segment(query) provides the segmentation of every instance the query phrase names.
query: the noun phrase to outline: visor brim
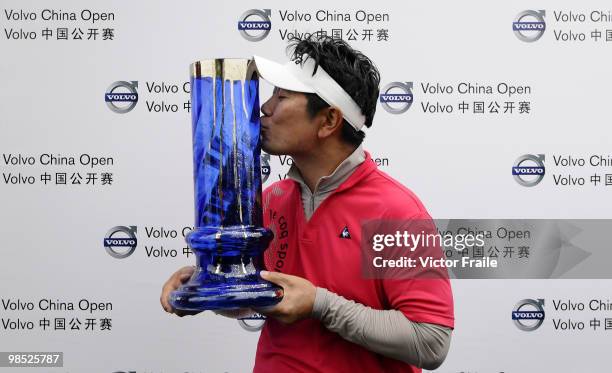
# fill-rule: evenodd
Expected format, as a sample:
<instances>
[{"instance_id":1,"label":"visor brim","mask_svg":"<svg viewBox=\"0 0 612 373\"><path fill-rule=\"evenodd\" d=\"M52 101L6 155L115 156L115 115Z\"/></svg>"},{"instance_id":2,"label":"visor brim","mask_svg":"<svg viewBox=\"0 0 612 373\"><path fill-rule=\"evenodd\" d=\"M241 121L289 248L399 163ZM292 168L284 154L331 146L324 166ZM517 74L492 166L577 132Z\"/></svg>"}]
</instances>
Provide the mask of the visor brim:
<instances>
[{"instance_id":1,"label":"visor brim","mask_svg":"<svg viewBox=\"0 0 612 373\"><path fill-rule=\"evenodd\" d=\"M283 65L259 56L254 56L255 64L260 77L276 87L292 91L308 93L315 93L314 89L305 84L292 73L287 64Z\"/></svg>"}]
</instances>

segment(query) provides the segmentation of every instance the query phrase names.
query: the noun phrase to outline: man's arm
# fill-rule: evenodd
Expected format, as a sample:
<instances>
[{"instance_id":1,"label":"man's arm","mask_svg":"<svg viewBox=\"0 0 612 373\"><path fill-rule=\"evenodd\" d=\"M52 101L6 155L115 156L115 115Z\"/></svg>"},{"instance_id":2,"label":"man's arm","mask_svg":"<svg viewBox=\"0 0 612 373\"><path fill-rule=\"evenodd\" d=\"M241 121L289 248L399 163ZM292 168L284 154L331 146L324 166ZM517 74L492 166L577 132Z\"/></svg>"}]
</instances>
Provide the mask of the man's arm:
<instances>
[{"instance_id":1,"label":"man's arm","mask_svg":"<svg viewBox=\"0 0 612 373\"><path fill-rule=\"evenodd\" d=\"M452 329L436 324L411 322L400 310L377 310L344 298L323 288L317 288L309 281L303 278L277 272L261 271L261 277L282 287L284 293L282 301L272 308L256 310L261 313L287 324L309 317L316 317L330 330L350 341L382 355L400 360L410 364L428 369L434 369L442 363L448 351Z\"/></svg>"},{"instance_id":2,"label":"man's arm","mask_svg":"<svg viewBox=\"0 0 612 373\"><path fill-rule=\"evenodd\" d=\"M337 333L345 339L364 347L369 350L425 369L432 370L440 366L444 360L448 352L450 344L452 329L447 327L435 324L411 322L402 312L395 310L377 310L355 302L322 288L317 288L312 312L312 316L320 320L329 330Z\"/></svg>"}]
</instances>

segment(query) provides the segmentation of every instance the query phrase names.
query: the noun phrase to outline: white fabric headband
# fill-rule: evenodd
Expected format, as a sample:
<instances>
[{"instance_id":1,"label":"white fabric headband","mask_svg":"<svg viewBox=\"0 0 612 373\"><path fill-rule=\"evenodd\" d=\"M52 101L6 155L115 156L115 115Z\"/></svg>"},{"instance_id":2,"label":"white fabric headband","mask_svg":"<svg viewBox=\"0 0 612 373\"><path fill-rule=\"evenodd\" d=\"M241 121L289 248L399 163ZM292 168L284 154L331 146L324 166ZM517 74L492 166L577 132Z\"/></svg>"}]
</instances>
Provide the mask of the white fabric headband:
<instances>
[{"instance_id":1,"label":"white fabric headband","mask_svg":"<svg viewBox=\"0 0 612 373\"><path fill-rule=\"evenodd\" d=\"M280 88L298 92L315 93L323 99L328 104L341 110L343 116L351 126L359 130L365 125L365 117L362 113L360 108L345 90L319 65L316 74L312 76L316 62L306 54L302 55L303 64L299 64L293 61L290 61L283 65L259 56L254 56L257 69L261 77L270 83Z\"/></svg>"}]
</instances>

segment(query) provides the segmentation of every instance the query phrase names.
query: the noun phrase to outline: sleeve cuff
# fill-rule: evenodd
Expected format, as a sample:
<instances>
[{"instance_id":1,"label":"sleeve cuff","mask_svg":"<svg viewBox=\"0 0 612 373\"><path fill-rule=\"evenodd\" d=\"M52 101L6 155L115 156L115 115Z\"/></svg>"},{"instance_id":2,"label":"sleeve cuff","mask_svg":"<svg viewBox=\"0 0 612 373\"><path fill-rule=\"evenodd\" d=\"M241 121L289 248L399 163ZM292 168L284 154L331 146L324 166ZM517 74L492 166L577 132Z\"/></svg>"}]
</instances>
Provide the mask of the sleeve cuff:
<instances>
[{"instance_id":1,"label":"sleeve cuff","mask_svg":"<svg viewBox=\"0 0 612 373\"><path fill-rule=\"evenodd\" d=\"M321 320L324 316L327 311L328 311L330 298L330 293L326 288L316 287L316 293L311 316L316 319Z\"/></svg>"}]
</instances>

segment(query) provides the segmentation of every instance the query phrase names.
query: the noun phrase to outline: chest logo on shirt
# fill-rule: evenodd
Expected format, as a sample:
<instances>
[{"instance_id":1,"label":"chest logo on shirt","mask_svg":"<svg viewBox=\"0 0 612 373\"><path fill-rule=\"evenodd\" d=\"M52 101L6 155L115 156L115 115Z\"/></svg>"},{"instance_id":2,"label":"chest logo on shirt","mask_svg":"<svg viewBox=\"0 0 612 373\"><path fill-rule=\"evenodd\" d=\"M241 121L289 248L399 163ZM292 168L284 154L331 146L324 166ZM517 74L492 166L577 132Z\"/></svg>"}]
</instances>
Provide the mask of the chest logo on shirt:
<instances>
[{"instance_id":1,"label":"chest logo on shirt","mask_svg":"<svg viewBox=\"0 0 612 373\"><path fill-rule=\"evenodd\" d=\"M345 226L341 232L339 236L341 238L347 239L351 239L351 236L347 226Z\"/></svg>"}]
</instances>

